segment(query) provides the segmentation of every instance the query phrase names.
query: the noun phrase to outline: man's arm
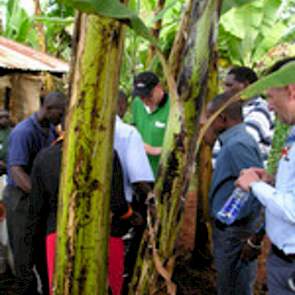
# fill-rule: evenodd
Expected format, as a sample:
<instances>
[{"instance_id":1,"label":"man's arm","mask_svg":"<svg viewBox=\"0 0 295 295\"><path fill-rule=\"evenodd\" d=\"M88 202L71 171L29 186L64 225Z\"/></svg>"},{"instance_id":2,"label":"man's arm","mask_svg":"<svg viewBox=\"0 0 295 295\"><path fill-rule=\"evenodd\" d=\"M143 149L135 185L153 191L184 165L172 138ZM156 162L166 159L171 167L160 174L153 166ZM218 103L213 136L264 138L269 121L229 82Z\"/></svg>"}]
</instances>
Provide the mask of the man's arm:
<instances>
[{"instance_id":1,"label":"man's arm","mask_svg":"<svg viewBox=\"0 0 295 295\"><path fill-rule=\"evenodd\" d=\"M153 185L153 183L152 182L148 182L142 181L140 182L132 183L132 185L135 195L140 201L140 202L144 203L147 197L148 193L152 191Z\"/></svg>"},{"instance_id":2,"label":"man's arm","mask_svg":"<svg viewBox=\"0 0 295 295\"><path fill-rule=\"evenodd\" d=\"M31 191L31 182L30 177L24 169L23 167L28 167L30 160L30 152L31 154L30 146L32 146L31 138L32 138L31 133L25 130L21 130L17 129L18 130L12 131L11 136L9 140L8 159L7 163L8 167L7 167L10 171L11 176L16 185L25 192L28 193Z\"/></svg>"},{"instance_id":3,"label":"man's arm","mask_svg":"<svg viewBox=\"0 0 295 295\"><path fill-rule=\"evenodd\" d=\"M31 182L30 177L24 170L21 166L11 166L10 168L11 176L13 179L17 187L18 187L25 192L28 193L31 191L32 186Z\"/></svg>"},{"instance_id":4,"label":"man's arm","mask_svg":"<svg viewBox=\"0 0 295 295\"><path fill-rule=\"evenodd\" d=\"M262 181L258 174L256 173L254 169L246 169L242 174L237 181L236 185L247 191L251 190L254 195L262 204L265 207L274 215L286 221L286 222L295 223L295 192L291 191L283 193L277 190L270 185Z\"/></svg>"},{"instance_id":5,"label":"man's arm","mask_svg":"<svg viewBox=\"0 0 295 295\"><path fill-rule=\"evenodd\" d=\"M145 151L148 155L155 156L159 156L161 153L162 147L154 147L150 145L145 143L144 146Z\"/></svg>"}]
</instances>

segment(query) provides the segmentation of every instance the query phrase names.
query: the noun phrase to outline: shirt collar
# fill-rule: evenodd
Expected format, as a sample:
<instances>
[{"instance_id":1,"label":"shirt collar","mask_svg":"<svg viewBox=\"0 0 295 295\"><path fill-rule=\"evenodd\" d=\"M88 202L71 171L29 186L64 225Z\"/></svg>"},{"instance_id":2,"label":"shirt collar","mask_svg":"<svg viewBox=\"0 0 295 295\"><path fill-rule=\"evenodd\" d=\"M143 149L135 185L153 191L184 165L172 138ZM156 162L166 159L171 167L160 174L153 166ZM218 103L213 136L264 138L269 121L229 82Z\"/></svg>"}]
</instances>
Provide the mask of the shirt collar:
<instances>
[{"instance_id":1,"label":"shirt collar","mask_svg":"<svg viewBox=\"0 0 295 295\"><path fill-rule=\"evenodd\" d=\"M287 138L286 139L286 145L291 144L293 144L295 141L295 126L292 126Z\"/></svg>"},{"instance_id":2,"label":"shirt collar","mask_svg":"<svg viewBox=\"0 0 295 295\"><path fill-rule=\"evenodd\" d=\"M165 105L169 98L168 94L166 93L165 92L163 98L160 102L156 108L152 111L151 111L150 107L146 105L143 103L144 106L148 114L154 113L156 112Z\"/></svg>"},{"instance_id":3,"label":"shirt collar","mask_svg":"<svg viewBox=\"0 0 295 295\"><path fill-rule=\"evenodd\" d=\"M231 138L237 135L242 131L245 130L245 126L244 123L240 123L226 130L222 133L220 134L219 139L220 140L222 144L224 144Z\"/></svg>"},{"instance_id":4,"label":"shirt collar","mask_svg":"<svg viewBox=\"0 0 295 295\"><path fill-rule=\"evenodd\" d=\"M244 102L244 106L252 106L259 105L261 102L262 98L259 96L255 96L253 97L248 100Z\"/></svg>"},{"instance_id":5,"label":"shirt collar","mask_svg":"<svg viewBox=\"0 0 295 295\"><path fill-rule=\"evenodd\" d=\"M118 116L120 115L116 115L116 122L122 122L122 119Z\"/></svg>"}]
</instances>

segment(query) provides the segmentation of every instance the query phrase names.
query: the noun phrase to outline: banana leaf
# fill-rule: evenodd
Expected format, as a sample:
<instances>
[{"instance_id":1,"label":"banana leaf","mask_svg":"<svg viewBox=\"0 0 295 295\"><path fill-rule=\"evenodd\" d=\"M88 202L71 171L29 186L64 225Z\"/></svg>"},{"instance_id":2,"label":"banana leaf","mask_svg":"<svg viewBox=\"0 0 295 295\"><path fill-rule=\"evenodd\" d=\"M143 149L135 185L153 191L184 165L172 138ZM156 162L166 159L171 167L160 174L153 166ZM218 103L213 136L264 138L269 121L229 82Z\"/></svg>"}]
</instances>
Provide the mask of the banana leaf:
<instances>
[{"instance_id":1,"label":"banana leaf","mask_svg":"<svg viewBox=\"0 0 295 295\"><path fill-rule=\"evenodd\" d=\"M264 92L268 89L274 87L282 87L286 86L290 84L295 84L295 60L294 62L290 62L277 71L262 78L234 96L223 105L209 118L207 122L200 131L199 136L197 142L197 149L199 149L202 140L208 128L223 110L232 103L240 99L246 100L251 98L254 96L259 95Z\"/></svg>"},{"instance_id":2,"label":"banana leaf","mask_svg":"<svg viewBox=\"0 0 295 295\"><path fill-rule=\"evenodd\" d=\"M117 0L61 0L61 2L67 5L86 13L93 14L97 14L102 16L114 18L119 19L126 22L139 36L141 36L151 42L154 46L158 48L157 40L150 34L149 30L143 22L138 16L138 15L125 5Z\"/></svg>"},{"instance_id":3,"label":"banana leaf","mask_svg":"<svg viewBox=\"0 0 295 295\"><path fill-rule=\"evenodd\" d=\"M262 93L266 90L273 87L283 87L289 84L294 84L295 82L295 61L287 64L277 71L260 79L256 82L247 87L247 88L240 93L240 98L245 99L250 98L256 95L258 95Z\"/></svg>"}]
</instances>

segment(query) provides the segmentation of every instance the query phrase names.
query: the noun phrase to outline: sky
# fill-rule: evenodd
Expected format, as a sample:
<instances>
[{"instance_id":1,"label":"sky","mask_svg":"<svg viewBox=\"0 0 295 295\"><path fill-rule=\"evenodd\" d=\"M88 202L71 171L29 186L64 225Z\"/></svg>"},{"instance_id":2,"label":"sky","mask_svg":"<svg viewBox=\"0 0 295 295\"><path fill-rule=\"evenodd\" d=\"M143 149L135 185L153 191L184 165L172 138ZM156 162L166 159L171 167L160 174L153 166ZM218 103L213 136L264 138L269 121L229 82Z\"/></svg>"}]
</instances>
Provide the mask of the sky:
<instances>
[{"instance_id":1,"label":"sky","mask_svg":"<svg viewBox=\"0 0 295 295\"><path fill-rule=\"evenodd\" d=\"M20 3L23 8L25 8L28 13L28 14L32 15L34 12L34 1L32 0L20 0ZM41 1L42 3L42 0Z\"/></svg>"}]
</instances>

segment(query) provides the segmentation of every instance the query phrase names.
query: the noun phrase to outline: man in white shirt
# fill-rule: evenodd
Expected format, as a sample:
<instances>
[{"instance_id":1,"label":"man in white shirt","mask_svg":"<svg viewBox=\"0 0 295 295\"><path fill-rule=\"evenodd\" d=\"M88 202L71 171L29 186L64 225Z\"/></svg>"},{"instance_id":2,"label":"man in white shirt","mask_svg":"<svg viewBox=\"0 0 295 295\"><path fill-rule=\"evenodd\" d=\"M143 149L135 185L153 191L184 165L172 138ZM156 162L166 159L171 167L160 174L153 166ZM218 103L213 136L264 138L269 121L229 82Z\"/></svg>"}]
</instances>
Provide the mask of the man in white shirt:
<instances>
[{"instance_id":1,"label":"man in white shirt","mask_svg":"<svg viewBox=\"0 0 295 295\"><path fill-rule=\"evenodd\" d=\"M152 189L152 185L154 181L154 177L144 148L144 144L140 134L135 127L132 126L123 122L120 116L123 117L127 108L127 98L124 92L120 90L118 100L118 115L116 116L114 146L119 156L123 171L124 185L125 195L128 202L132 203L132 207L146 219L146 207L145 202L147 195ZM134 234L126 258L126 270L128 274L128 278L125 278L125 284L128 284L128 279L132 276L132 272L136 259L138 250L144 229L145 229L146 223L142 226L137 226L134 230Z\"/></svg>"},{"instance_id":2,"label":"man in white shirt","mask_svg":"<svg viewBox=\"0 0 295 295\"><path fill-rule=\"evenodd\" d=\"M256 168L252 168L242 171L239 179L237 180L236 185L247 191L251 191L262 204L265 208L265 217L266 231L272 243L271 251L268 258L267 265L267 280L269 295L290 295L295 294L295 191L295 136L293 128L286 142L286 145L282 151L282 156L280 160L278 170L275 181L275 186L272 186L273 179L262 169ZM295 84L290 84L284 87L271 88L267 91L269 107L275 112L281 121L291 126L295 126ZM271 68L270 73L273 73L290 62L295 63L295 58L289 58L277 63ZM251 247L256 248L260 247L259 243L251 238L248 243Z\"/></svg>"}]
</instances>

